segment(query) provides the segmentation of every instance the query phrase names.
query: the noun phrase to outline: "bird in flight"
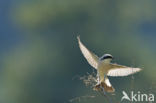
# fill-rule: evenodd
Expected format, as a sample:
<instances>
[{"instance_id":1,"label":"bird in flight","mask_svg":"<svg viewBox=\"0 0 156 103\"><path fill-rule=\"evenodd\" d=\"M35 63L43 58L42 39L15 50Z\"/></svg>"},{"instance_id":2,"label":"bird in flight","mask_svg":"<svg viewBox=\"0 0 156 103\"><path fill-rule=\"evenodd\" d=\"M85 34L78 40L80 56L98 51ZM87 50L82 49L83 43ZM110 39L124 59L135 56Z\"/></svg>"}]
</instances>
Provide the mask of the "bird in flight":
<instances>
[{"instance_id":1,"label":"bird in flight","mask_svg":"<svg viewBox=\"0 0 156 103\"><path fill-rule=\"evenodd\" d=\"M120 76L127 76L135 73L141 71L141 69L139 68L134 68L121 65L111 63L111 61L113 58L114 57L110 54L105 54L101 57L99 57L92 52L84 46L80 39L79 35L78 38L77 36L79 46L81 51L83 55L91 66L95 68L97 71L97 83L94 87L94 90L99 91L104 91L104 93L107 92L114 92L115 90L111 84L107 76L111 76L115 77Z\"/></svg>"}]
</instances>

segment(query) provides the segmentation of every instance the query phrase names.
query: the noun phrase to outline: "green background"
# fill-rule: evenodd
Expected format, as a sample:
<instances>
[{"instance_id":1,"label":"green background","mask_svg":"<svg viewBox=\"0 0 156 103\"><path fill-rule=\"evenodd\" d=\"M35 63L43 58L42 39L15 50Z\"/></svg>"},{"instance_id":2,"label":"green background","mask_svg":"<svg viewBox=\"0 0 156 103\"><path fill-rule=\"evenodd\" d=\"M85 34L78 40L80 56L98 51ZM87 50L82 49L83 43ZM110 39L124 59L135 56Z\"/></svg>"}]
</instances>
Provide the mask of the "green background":
<instances>
[{"instance_id":1,"label":"green background","mask_svg":"<svg viewBox=\"0 0 156 103\"><path fill-rule=\"evenodd\" d=\"M79 49L76 37L80 35L82 41L88 48L99 56L101 56L106 53L112 54L115 58L113 62L132 67L139 67L144 70L134 75L134 79L130 76L124 78L120 77L114 78L110 76L110 81L116 90L115 95L110 95L114 103L120 102L123 90L129 93L133 90L139 92L148 94L151 93L155 94L156 88L156 44L156 5L156 0L20 0L1 0L0 3L0 60L0 103L68 103L71 99L75 103L79 102L84 103L107 103L107 98L94 91L90 87L86 87L83 81L79 80L80 77L92 72L94 70L87 62L84 58ZM76 97L80 97L80 101L76 98ZM89 97L91 96L96 96L93 98Z\"/></svg>"}]
</instances>

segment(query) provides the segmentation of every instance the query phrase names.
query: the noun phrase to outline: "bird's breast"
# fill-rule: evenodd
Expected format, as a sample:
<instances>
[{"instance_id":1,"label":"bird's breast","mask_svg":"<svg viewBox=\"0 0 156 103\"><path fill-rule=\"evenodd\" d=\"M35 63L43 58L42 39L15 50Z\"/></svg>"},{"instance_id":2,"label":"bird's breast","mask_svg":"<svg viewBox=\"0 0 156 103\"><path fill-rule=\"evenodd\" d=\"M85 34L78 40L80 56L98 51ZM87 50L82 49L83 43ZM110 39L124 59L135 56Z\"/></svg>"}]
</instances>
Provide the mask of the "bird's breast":
<instances>
[{"instance_id":1,"label":"bird's breast","mask_svg":"<svg viewBox=\"0 0 156 103\"><path fill-rule=\"evenodd\" d=\"M109 64L105 63L99 63L98 66L98 71L103 73L107 73L109 69L110 65L109 67Z\"/></svg>"}]
</instances>

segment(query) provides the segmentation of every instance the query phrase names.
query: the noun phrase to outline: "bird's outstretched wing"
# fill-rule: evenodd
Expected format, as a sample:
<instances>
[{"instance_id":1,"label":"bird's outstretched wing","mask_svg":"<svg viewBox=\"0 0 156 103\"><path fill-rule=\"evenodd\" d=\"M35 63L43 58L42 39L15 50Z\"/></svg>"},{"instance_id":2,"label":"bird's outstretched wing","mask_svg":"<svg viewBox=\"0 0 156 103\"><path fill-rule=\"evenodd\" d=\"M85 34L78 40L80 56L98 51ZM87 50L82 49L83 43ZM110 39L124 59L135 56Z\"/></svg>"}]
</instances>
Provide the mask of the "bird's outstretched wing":
<instances>
[{"instance_id":1,"label":"bird's outstretched wing","mask_svg":"<svg viewBox=\"0 0 156 103\"><path fill-rule=\"evenodd\" d=\"M97 56L86 48L82 43L80 40L80 37L79 36L77 37L80 49L82 53L90 65L96 69L97 69L98 63L98 58L99 60L98 56Z\"/></svg>"},{"instance_id":2,"label":"bird's outstretched wing","mask_svg":"<svg viewBox=\"0 0 156 103\"><path fill-rule=\"evenodd\" d=\"M127 76L135 73L141 71L141 69L139 68L134 68L120 65L116 64L110 64L111 68L108 72L107 75L110 76Z\"/></svg>"}]
</instances>

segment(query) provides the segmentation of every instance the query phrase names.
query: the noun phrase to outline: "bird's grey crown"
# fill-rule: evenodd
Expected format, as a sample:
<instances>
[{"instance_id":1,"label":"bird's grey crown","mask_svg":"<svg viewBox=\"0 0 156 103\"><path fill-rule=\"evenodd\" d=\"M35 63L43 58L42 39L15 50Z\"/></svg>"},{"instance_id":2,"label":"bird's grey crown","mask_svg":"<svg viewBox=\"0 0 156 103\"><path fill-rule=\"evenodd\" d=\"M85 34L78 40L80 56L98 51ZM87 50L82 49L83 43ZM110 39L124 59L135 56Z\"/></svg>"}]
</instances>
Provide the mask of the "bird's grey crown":
<instances>
[{"instance_id":1,"label":"bird's grey crown","mask_svg":"<svg viewBox=\"0 0 156 103\"><path fill-rule=\"evenodd\" d=\"M110 54L104 54L101 58L100 56L100 60L109 59L113 59L113 56Z\"/></svg>"}]
</instances>

